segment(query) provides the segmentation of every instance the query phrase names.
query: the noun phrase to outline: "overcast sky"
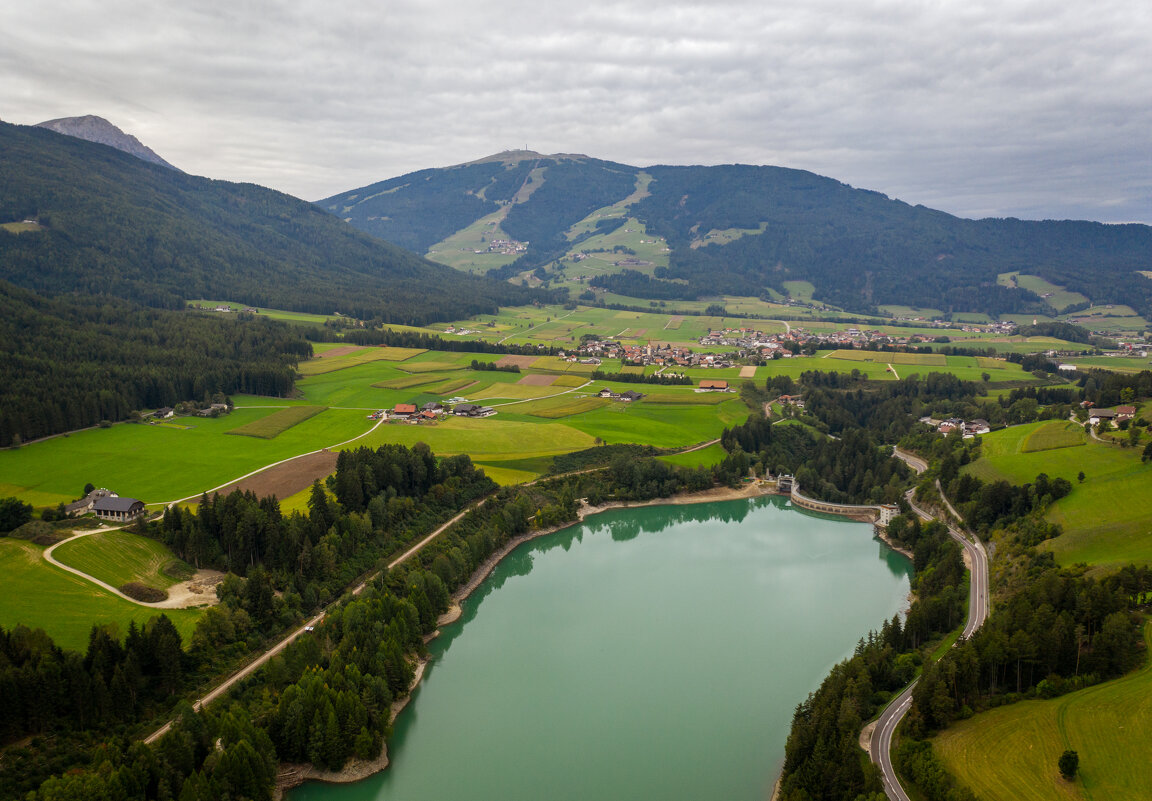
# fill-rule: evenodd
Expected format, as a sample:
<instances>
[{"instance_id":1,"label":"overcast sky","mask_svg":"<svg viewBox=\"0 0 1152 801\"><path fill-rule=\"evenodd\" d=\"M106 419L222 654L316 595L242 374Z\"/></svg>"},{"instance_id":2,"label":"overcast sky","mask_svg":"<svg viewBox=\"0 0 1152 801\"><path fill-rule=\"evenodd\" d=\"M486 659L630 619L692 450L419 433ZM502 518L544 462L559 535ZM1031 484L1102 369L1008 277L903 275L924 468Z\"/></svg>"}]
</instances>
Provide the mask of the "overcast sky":
<instances>
[{"instance_id":1,"label":"overcast sky","mask_svg":"<svg viewBox=\"0 0 1152 801\"><path fill-rule=\"evenodd\" d=\"M757 0L684 4L665 0L584 0L559 11L538 0L328 2L297 0L153 0L40 0L0 6L0 120L24 124L89 113L105 117L186 171L221 179L255 182L313 200L420 168L452 165L524 145L541 152L576 152L635 165L749 163L800 168L967 217L1077 218L1152 223L1152 4L1145 0L1070 2L1010 0Z\"/></svg>"}]
</instances>

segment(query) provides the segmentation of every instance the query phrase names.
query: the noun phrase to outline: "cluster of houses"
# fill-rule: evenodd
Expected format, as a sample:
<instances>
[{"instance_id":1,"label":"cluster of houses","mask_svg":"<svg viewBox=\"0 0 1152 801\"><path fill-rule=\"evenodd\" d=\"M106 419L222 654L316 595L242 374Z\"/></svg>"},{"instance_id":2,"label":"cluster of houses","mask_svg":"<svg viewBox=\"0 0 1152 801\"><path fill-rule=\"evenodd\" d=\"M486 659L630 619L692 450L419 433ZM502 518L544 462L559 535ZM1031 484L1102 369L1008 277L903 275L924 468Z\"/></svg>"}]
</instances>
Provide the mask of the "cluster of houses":
<instances>
[{"instance_id":1,"label":"cluster of houses","mask_svg":"<svg viewBox=\"0 0 1152 801\"><path fill-rule=\"evenodd\" d=\"M1132 405L1124 405L1118 406L1114 409L1101 409L1091 408L1093 402L1089 401L1085 401L1083 405L1089 409L1088 416L1088 423L1093 426L1097 426L1103 422L1107 422L1111 424L1116 424L1126 420L1130 420L1134 418L1136 413L1136 408Z\"/></svg>"},{"instance_id":2,"label":"cluster of houses","mask_svg":"<svg viewBox=\"0 0 1152 801\"><path fill-rule=\"evenodd\" d=\"M578 362L582 364L599 365L603 358L619 359L628 364L648 366L709 367L733 367L735 354L696 353L691 348L675 347L669 344L626 345L614 340L593 340L584 343L577 348L575 352L561 352L559 356L569 362Z\"/></svg>"},{"instance_id":3,"label":"cluster of houses","mask_svg":"<svg viewBox=\"0 0 1152 801\"><path fill-rule=\"evenodd\" d=\"M380 410L367 415L368 419L401 422L412 424L431 423L448 416L475 417L488 417L498 413L492 407L473 404L460 399L451 406L435 401L429 402L418 408L415 404L405 403L396 404L392 409Z\"/></svg>"},{"instance_id":4,"label":"cluster of houses","mask_svg":"<svg viewBox=\"0 0 1152 801\"><path fill-rule=\"evenodd\" d=\"M112 491L105 488L91 490L84 498L65 506L66 513L71 517L81 516L90 512L98 518L114 522L128 522L145 514L145 504L136 498L122 497Z\"/></svg>"},{"instance_id":5,"label":"cluster of houses","mask_svg":"<svg viewBox=\"0 0 1152 801\"><path fill-rule=\"evenodd\" d=\"M477 254L492 253L507 255L516 255L525 253L529 244L527 241L523 242L504 238L497 238L489 241L487 247L483 249L473 249L473 253Z\"/></svg>"},{"instance_id":6,"label":"cluster of houses","mask_svg":"<svg viewBox=\"0 0 1152 801\"><path fill-rule=\"evenodd\" d=\"M919 422L931 426L944 435L960 434L965 439L989 433L991 429L988 421L981 419L966 421L955 417L942 420L937 420L930 417L921 417Z\"/></svg>"},{"instance_id":7,"label":"cluster of houses","mask_svg":"<svg viewBox=\"0 0 1152 801\"><path fill-rule=\"evenodd\" d=\"M609 399L628 403L639 400L645 396L641 393L631 390L619 393L614 392L608 388L603 388L597 393L597 397Z\"/></svg>"},{"instance_id":8,"label":"cluster of houses","mask_svg":"<svg viewBox=\"0 0 1152 801\"><path fill-rule=\"evenodd\" d=\"M225 403L212 403L207 408L199 409L194 412L195 416L204 417L215 417L231 412L231 407ZM178 412L172 407L163 407L145 416L157 420L172 419Z\"/></svg>"}]
</instances>

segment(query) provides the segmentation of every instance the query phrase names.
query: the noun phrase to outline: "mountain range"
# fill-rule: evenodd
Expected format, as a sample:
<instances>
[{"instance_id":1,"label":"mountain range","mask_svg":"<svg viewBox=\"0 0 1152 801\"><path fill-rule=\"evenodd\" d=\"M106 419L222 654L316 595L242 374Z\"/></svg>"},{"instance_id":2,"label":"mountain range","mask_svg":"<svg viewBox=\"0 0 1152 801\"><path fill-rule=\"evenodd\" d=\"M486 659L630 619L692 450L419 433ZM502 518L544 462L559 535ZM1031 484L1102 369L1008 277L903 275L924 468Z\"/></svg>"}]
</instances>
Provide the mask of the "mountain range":
<instances>
[{"instance_id":1,"label":"mountain range","mask_svg":"<svg viewBox=\"0 0 1152 801\"><path fill-rule=\"evenodd\" d=\"M1053 314L1064 312L1034 292L997 278L1011 272L1035 275L1099 303L1129 304L1152 320L1152 280L1140 273L1152 269L1152 227L1076 221L971 220L903 202L805 171L768 166L658 166L642 168L576 155L512 151L454 167L423 170L334 195L317 203L363 231L459 267L461 250L483 256L464 263L466 268L500 277L560 283L585 269L578 262L591 251L612 249L631 258L616 258L615 269L585 275L588 284L623 295L655 299L703 299L721 294L774 297L788 296L798 282L809 282L814 299L848 310L869 313L886 304L971 312ZM623 227L663 246L646 254L604 236ZM507 241L506 258L493 266L491 241Z\"/></svg>"},{"instance_id":2,"label":"mountain range","mask_svg":"<svg viewBox=\"0 0 1152 801\"><path fill-rule=\"evenodd\" d=\"M360 318L412 324L464 317L550 297L542 292L464 274L357 231L308 202L259 186L206 179L150 163L115 149L41 128L0 123L0 225L0 279L47 296L66 293L107 294L151 306L181 308L188 298L226 299L261 306L328 314L337 311ZM28 221L18 232L10 226Z\"/></svg>"}]
</instances>

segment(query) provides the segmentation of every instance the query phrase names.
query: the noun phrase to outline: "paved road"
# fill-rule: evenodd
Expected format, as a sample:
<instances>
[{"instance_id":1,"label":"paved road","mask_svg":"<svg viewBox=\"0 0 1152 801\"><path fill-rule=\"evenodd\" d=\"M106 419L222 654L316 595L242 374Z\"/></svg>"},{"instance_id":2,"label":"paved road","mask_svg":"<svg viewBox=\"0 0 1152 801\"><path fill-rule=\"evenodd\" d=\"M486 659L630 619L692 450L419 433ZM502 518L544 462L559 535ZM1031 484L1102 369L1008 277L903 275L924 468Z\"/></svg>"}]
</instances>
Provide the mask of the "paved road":
<instances>
[{"instance_id":1,"label":"paved road","mask_svg":"<svg viewBox=\"0 0 1152 801\"><path fill-rule=\"evenodd\" d=\"M891 745L894 732L911 706L911 696L917 680L914 680L892 701L880 716L869 745L869 759L880 767L886 795L892 801L911 801L899 782L891 760ZM987 617L990 608L987 553L978 538L970 539L956 527L948 525L949 533L965 550L971 563L968 619L961 636L966 639L978 630ZM894 455L904 461L918 473L922 473L928 466L924 460L896 448ZM929 520L935 517L914 503L912 496L913 491L909 490L906 496L912 508L922 519ZM955 510L948 504L949 510L955 515Z\"/></svg>"}]
</instances>

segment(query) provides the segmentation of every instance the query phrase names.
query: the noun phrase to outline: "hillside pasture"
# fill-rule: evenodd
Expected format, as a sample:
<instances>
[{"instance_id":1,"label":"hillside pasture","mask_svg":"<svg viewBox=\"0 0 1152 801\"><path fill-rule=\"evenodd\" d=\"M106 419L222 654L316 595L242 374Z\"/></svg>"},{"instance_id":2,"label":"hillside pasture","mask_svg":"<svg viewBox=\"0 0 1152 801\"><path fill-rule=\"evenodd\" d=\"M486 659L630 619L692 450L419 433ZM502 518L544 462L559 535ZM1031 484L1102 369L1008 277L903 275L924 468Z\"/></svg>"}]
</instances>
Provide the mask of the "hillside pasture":
<instances>
[{"instance_id":1,"label":"hillside pasture","mask_svg":"<svg viewBox=\"0 0 1152 801\"><path fill-rule=\"evenodd\" d=\"M1054 699L1024 701L985 712L953 725L936 736L932 745L951 773L980 798L989 801L1047 801L1051 799L1107 799L1111 801L1142 801L1152 797L1152 772L1148 768L1147 722L1152 719L1152 660L1132 674ZM1078 779L1074 782L1064 781L1057 770L1058 757L1067 749L1076 750L1080 758ZM1144 625L1145 645L1152 651L1152 624Z\"/></svg>"},{"instance_id":2,"label":"hillside pasture","mask_svg":"<svg viewBox=\"0 0 1152 801\"><path fill-rule=\"evenodd\" d=\"M1060 564L1068 565L1083 562L1102 572L1129 563L1152 564L1152 526L1147 511L1152 508L1152 464L1142 462L1139 451L1087 440L1084 445L1025 452L1024 445L1037 430L1051 426L1049 421L1008 428L982 436L982 456L962 469L986 481L1005 480L1015 484L1031 483L1041 471L1051 478L1062 477L1071 482L1073 488L1070 494L1051 506L1045 519L1063 526L1063 535L1042 543L1041 548L1052 551ZM1077 478L1080 471L1086 474L1082 484Z\"/></svg>"},{"instance_id":3,"label":"hillside pasture","mask_svg":"<svg viewBox=\"0 0 1152 801\"><path fill-rule=\"evenodd\" d=\"M181 579L168 574L172 572L191 571L190 567L177 558L167 547L158 541L123 530L114 530L76 537L59 545L52 554L57 560L116 587L131 582L139 582L149 586L164 589L178 583Z\"/></svg>"},{"instance_id":4,"label":"hillside pasture","mask_svg":"<svg viewBox=\"0 0 1152 801\"><path fill-rule=\"evenodd\" d=\"M281 409L271 414L256 420L251 421L225 432L229 434L269 439L273 438L304 421L325 411L327 407L319 406L294 406Z\"/></svg>"},{"instance_id":5,"label":"hillside pasture","mask_svg":"<svg viewBox=\"0 0 1152 801\"><path fill-rule=\"evenodd\" d=\"M1083 428L1077 424L1067 421L1050 421L1036 429L1026 436L1021 444L1021 453L1029 453L1078 446L1087 445L1088 438Z\"/></svg>"},{"instance_id":6,"label":"hillside pasture","mask_svg":"<svg viewBox=\"0 0 1152 801\"><path fill-rule=\"evenodd\" d=\"M42 547L23 541L3 537L0 541L0 575L4 576L4 592L0 594L0 626L9 629L18 624L45 630L60 647L83 652L87 647L91 627L96 622L113 627L122 638L133 620L139 626L162 612L175 624L186 645L202 611L197 609L181 609L159 610L134 604L111 594L89 581L52 565L42 558Z\"/></svg>"},{"instance_id":7,"label":"hillside pasture","mask_svg":"<svg viewBox=\"0 0 1152 801\"><path fill-rule=\"evenodd\" d=\"M997 279L997 283L1009 287L1014 286L1031 291L1038 295L1059 312L1071 305L1088 302L1088 298L1080 293L1067 290L1062 286L1051 283L1040 277L1035 275L1022 274L1018 271L1000 274Z\"/></svg>"}]
</instances>

